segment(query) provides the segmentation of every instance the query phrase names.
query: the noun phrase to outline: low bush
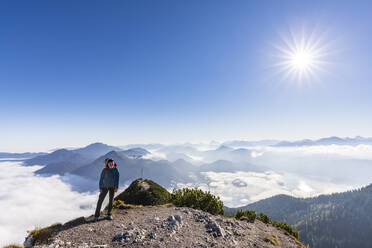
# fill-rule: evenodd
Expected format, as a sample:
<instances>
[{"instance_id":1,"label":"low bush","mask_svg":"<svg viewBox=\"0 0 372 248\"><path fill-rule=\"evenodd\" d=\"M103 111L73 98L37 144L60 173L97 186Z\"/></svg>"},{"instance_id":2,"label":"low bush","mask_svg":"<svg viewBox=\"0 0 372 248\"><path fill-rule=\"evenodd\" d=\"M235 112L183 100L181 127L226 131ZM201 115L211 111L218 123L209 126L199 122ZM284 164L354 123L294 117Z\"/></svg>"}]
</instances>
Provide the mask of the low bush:
<instances>
[{"instance_id":1,"label":"low bush","mask_svg":"<svg viewBox=\"0 0 372 248\"><path fill-rule=\"evenodd\" d=\"M272 223L271 222L271 221L269 217L265 214L263 213L259 213L257 217L257 219L261 221L266 224Z\"/></svg>"},{"instance_id":2,"label":"low bush","mask_svg":"<svg viewBox=\"0 0 372 248\"><path fill-rule=\"evenodd\" d=\"M283 230L284 230L297 239L299 239L299 235L298 231L294 230L291 226L285 223L277 221L271 222L271 220L267 215L263 213L259 213L257 216L254 210L248 210L244 211L240 209L236 211L236 213L235 218L239 220L246 220L252 222L256 219L260 220L261 221L266 224L270 224L270 223L274 226Z\"/></svg>"},{"instance_id":3,"label":"low bush","mask_svg":"<svg viewBox=\"0 0 372 248\"><path fill-rule=\"evenodd\" d=\"M215 215L223 215L224 213L223 207L223 203L220 198L215 196L208 191L203 191L199 189L195 189L183 188L184 189L173 190L173 193L171 195L171 201L175 206L180 207L188 207L208 212Z\"/></svg>"},{"instance_id":4,"label":"low bush","mask_svg":"<svg viewBox=\"0 0 372 248\"><path fill-rule=\"evenodd\" d=\"M257 216L255 212L256 211L250 210L242 211L240 208L236 213L235 218L239 220L246 220L252 222L254 222Z\"/></svg>"},{"instance_id":5,"label":"low bush","mask_svg":"<svg viewBox=\"0 0 372 248\"><path fill-rule=\"evenodd\" d=\"M286 231L291 235L297 239L299 239L299 235L298 231L294 230L291 226L285 223L277 221L274 221L272 224L276 227Z\"/></svg>"},{"instance_id":6,"label":"low bush","mask_svg":"<svg viewBox=\"0 0 372 248\"><path fill-rule=\"evenodd\" d=\"M247 221L254 222L257 216L255 211L251 210L246 210L244 213L244 217L245 217L249 220Z\"/></svg>"},{"instance_id":7,"label":"low bush","mask_svg":"<svg viewBox=\"0 0 372 248\"><path fill-rule=\"evenodd\" d=\"M244 216L244 212L240 209L238 210L237 211L235 217L235 218L239 220Z\"/></svg>"}]
</instances>

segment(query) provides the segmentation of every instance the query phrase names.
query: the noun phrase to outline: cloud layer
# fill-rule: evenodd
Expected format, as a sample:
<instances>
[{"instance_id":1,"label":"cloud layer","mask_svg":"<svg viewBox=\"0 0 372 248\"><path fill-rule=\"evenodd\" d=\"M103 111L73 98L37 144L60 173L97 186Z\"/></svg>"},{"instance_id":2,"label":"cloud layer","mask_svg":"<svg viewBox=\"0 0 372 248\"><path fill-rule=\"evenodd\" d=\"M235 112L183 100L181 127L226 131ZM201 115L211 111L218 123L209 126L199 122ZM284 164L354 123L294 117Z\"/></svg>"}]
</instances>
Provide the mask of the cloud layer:
<instances>
[{"instance_id":1,"label":"cloud layer","mask_svg":"<svg viewBox=\"0 0 372 248\"><path fill-rule=\"evenodd\" d=\"M264 173L246 172L239 171L234 173L223 172L219 173L213 172L203 172L208 181L206 184L192 185L178 185L179 187L188 186L196 186L204 190L209 190L214 194L219 196L226 206L232 207L236 207L244 205L279 194L285 194L297 197L312 197L321 194L326 194L336 192L341 192L354 188L348 185L318 181L302 178L293 174L286 173L282 174L270 171Z\"/></svg>"},{"instance_id":2,"label":"cloud layer","mask_svg":"<svg viewBox=\"0 0 372 248\"><path fill-rule=\"evenodd\" d=\"M18 162L0 162L0 239L0 247L13 242L22 243L27 233L26 231L39 226L44 226L52 224L56 222L64 222L70 220L75 217L91 215L93 212L95 203L97 199L97 194L91 194L74 192L68 184L62 181L59 176L46 177L36 176L32 172L42 167L37 166L29 167L20 166Z\"/></svg>"}]
</instances>

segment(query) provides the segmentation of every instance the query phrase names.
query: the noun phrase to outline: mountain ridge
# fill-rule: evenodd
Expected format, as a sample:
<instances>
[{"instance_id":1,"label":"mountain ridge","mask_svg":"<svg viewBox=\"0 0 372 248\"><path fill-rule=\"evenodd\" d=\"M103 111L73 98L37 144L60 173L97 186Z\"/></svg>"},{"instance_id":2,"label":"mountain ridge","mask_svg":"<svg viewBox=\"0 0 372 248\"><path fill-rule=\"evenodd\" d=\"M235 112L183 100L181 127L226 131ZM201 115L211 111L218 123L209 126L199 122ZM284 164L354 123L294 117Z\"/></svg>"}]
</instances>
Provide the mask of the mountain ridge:
<instances>
[{"instance_id":1,"label":"mountain ridge","mask_svg":"<svg viewBox=\"0 0 372 248\"><path fill-rule=\"evenodd\" d=\"M233 214L237 209L252 210L265 213L270 216L273 220L282 221L291 224L299 231L302 242L313 247L318 247L322 248L333 247L345 248L350 247L369 247L372 241L372 239L369 234L372 233L372 215L370 210L372 209L372 183L361 188L344 192L325 195L309 198L298 198L286 195L278 195L238 208L224 208L228 214Z\"/></svg>"},{"instance_id":2,"label":"mountain ridge","mask_svg":"<svg viewBox=\"0 0 372 248\"><path fill-rule=\"evenodd\" d=\"M171 187L175 181L183 183L193 181L193 179L188 177L188 175L178 169L170 162L166 160L152 161L154 160L139 158L133 159L126 156L124 152L112 151L98 158L92 162L80 167L70 173L89 178L97 181L104 165L104 161L107 157L114 159L117 164L120 175L120 183L123 184L127 183L128 181L132 181L136 178L145 176L152 180L157 181L161 184Z\"/></svg>"}]
</instances>

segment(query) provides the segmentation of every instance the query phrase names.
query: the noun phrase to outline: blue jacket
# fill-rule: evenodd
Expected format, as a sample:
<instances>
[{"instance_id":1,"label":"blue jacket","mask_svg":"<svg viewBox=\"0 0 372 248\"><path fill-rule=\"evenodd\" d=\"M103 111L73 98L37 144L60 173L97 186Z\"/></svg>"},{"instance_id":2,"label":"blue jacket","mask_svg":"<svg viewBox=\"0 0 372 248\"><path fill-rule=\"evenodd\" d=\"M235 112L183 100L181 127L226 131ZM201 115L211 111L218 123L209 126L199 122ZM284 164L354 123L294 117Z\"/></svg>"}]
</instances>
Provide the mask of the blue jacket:
<instances>
[{"instance_id":1,"label":"blue jacket","mask_svg":"<svg viewBox=\"0 0 372 248\"><path fill-rule=\"evenodd\" d=\"M118 188L119 178L119 172L117 168L107 168L107 167L102 170L99 183L99 187L100 189L111 188Z\"/></svg>"}]
</instances>

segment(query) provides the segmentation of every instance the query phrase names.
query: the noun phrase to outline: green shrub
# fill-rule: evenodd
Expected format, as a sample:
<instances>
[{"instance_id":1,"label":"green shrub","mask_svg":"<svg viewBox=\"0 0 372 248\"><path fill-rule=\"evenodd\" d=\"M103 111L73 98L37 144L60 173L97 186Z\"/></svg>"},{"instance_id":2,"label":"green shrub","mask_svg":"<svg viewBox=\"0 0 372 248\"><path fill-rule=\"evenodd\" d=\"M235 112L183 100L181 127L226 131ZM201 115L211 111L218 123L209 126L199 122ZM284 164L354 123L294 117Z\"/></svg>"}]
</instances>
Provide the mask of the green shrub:
<instances>
[{"instance_id":1,"label":"green shrub","mask_svg":"<svg viewBox=\"0 0 372 248\"><path fill-rule=\"evenodd\" d=\"M299 233L295 230L289 225L285 223L277 221L274 221L272 224L276 227L277 227L286 231L291 235L297 239L299 239Z\"/></svg>"},{"instance_id":2,"label":"green shrub","mask_svg":"<svg viewBox=\"0 0 372 248\"><path fill-rule=\"evenodd\" d=\"M205 192L199 189L190 189L186 188L173 191L172 195L164 188L150 180L144 179L137 179L123 192L116 197L112 207L122 209L127 208L128 204L149 206L169 204L173 204L178 207L188 207L208 212L215 215L219 214L224 215L223 204L219 197L215 196L209 192Z\"/></svg>"},{"instance_id":3,"label":"green shrub","mask_svg":"<svg viewBox=\"0 0 372 248\"><path fill-rule=\"evenodd\" d=\"M144 179L138 179L131 183L131 185L127 189L116 197L115 200L119 200L123 201L128 204L141 205L147 206L150 205L154 206L155 205L160 205L165 204L170 202L171 196L169 192L165 189L156 183L150 180Z\"/></svg>"},{"instance_id":4,"label":"green shrub","mask_svg":"<svg viewBox=\"0 0 372 248\"><path fill-rule=\"evenodd\" d=\"M249 220L247 221L254 222L257 216L255 212L256 211L250 210L246 210L244 213L244 217L245 217Z\"/></svg>"},{"instance_id":5,"label":"green shrub","mask_svg":"<svg viewBox=\"0 0 372 248\"><path fill-rule=\"evenodd\" d=\"M173 190L171 201L175 206L180 207L188 207L208 212L215 215L223 215L224 213L223 207L223 203L220 198L215 196L208 191L206 192L199 189L194 189L182 188L184 189Z\"/></svg>"},{"instance_id":6,"label":"green shrub","mask_svg":"<svg viewBox=\"0 0 372 248\"><path fill-rule=\"evenodd\" d=\"M238 210L237 211L235 217L235 218L239 220L244 216L244 212L240 209Z\"/></svg>"},{"instance_id":7,"label":"green shrub","mask_svg":"<svg viewBox=\"0 0 372 248\"><path fill-rule=\"evenodd\" d=\"M259 213L257 217L257 219L261 221L266 224L272 223L271 222L271 221L269 217L265 214L263 213Z\"/></svg>"},{"instance_id":8,"label":"green shrub","mask_svg":"<svg viewBox=\"0 0 372 248\"><path fill-rule=\"evenodd\" d=\"M242 211L240 208L236 213L235 218L239 220L246 220L252 222L254 222L257 216L255 212L256 211L250 210Z\"/></svg>"}]
</instances>

